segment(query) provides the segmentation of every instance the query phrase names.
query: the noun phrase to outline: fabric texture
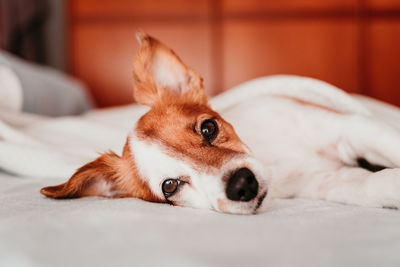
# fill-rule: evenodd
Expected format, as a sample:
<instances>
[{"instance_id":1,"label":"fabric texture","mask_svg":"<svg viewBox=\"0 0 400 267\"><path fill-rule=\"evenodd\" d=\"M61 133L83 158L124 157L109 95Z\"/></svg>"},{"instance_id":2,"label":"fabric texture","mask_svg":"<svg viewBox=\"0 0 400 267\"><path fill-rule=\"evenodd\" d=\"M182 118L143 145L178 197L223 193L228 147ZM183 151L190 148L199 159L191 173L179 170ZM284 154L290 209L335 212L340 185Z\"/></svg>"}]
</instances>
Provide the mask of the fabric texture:
<instances>
[{"instance_id":1,"label":"fabric texture","mask_svg":"<svg viewBox=\"0 0 400 267\"><path fill-rule=\"evenodd\" d=\"M147 107L133 105L127 107L92 111L84 115L73 117L51 118L5 110L0 111L0 167L3 171L0 175L0 266L235 266L400 266L400 212L396 210L366 208L306 199L271 200L264 203L260 214L247 216L223 214L207 210L175 207L164 204L149 203L136 199L109 199L96 197L68 200L52 200L39 194L39 188L64 182L77 168L96 157L99 153L111 149L120 154L127 135L137 119L147 111ZM325 83L316 80L296 77L281 76L260 79L244 84L212 100L211 105L222 114L240 101L250 101L276 90L283 94L309 95L314 94L321 102L345 110L351 106L352 111L372 115L394 125L399 125L400 113L397 108L365 97L348 98ZM252 129L236 129L245 142L252 136L245 133Z\"/></svg>"}]
</instances>

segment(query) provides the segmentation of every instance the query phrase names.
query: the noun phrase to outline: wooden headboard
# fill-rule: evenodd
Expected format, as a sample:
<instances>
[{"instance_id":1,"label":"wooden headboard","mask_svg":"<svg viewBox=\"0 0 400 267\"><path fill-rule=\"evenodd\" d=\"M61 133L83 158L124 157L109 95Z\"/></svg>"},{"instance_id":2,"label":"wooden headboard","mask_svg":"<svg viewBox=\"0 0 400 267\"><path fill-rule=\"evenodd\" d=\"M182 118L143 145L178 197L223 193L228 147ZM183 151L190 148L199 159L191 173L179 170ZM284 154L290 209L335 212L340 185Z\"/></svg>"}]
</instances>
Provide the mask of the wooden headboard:
<instances>
[{"instance_id":1,"label":"wooden headboard","mask_svg":"<svg viewBox=\"0 0 400 267\"><path fill-rule=\"evenodd\" d=\"M400 0L281 0L277 1L247 0L155 0L148 1L136 0L70 0L68 9L69 27L69 57L71 72L88 83L97 102L102 107L133 102L132 95L132 59L137 50L135 31L140 28L161 40L176 51L184 61L203 75L208 95L215 95L241 82L260 76L285 73L310 76L324 80L351 92L370 95L400 106L400 65Z\"/></svg>"}]
</instances>

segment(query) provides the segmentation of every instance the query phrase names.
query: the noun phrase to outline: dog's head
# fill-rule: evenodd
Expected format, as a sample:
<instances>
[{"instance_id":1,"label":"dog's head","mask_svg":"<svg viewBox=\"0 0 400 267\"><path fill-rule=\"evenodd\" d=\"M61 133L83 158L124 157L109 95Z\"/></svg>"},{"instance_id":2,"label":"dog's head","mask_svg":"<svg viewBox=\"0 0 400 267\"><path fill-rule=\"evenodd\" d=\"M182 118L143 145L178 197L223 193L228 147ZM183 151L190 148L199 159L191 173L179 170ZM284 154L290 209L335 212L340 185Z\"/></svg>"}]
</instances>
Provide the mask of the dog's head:
<instances>
[{"instance_id":1,"label":"dog's head","mask_svg":"<svg viewBox=\"0 0 400 267\"><path fill-rule=\"evenodd\" d=\"M249 149L237 136L232 126L208 105L207 98L204 91L202 79L196 72L185 65L174 52L155 39L139 31L138 38L141 48L134 62L134 95L137 102L150 106L150 110L140 118L128 136L122 156L111 153L105 153L95 160L78 169L68 182L60 185L43 188L40 192L48 197L59 198L70 198L86 196L135 197L154 202L170 203L174 205L213 209L222 212L247 214L256 212L267 193L262 166L249 153Z\"/></svg>"}]
</instances>

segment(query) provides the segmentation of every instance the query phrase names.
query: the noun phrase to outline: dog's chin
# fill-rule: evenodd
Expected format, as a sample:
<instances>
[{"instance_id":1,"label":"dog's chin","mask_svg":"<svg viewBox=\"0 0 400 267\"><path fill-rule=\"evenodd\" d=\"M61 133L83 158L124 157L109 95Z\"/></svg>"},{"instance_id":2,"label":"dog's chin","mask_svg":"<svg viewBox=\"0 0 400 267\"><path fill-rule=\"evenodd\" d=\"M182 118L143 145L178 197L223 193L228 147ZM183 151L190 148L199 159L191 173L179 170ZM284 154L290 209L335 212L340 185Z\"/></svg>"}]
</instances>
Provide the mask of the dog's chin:
<instances>
[{"instance_id":1,"label":"dog's chin","mask_svg":"<svg viewBox=\"0 0 400 267\"><path fill-rule=\"evenodd\" d=\"M267 195L267 190L265 191L259 195L256 199L256 205L254 209L253 210L252 214L257 214L259 210L259 209L262 205Z\"/></svg>"},{"instance_id":2,"label":"dog's chin","mask_svg":"<svg viewBox=\"0 0 400 267\"><path fill-rule=\"evenodd\" d=\"M256 198L249 202L233 202L221 209L221 207L215 210L219 212L232 214L243 215L248 215L257 214L265 199L267 195L267 191L266 190L262 192L256 197Z\"/></svg>"}]
</instances>

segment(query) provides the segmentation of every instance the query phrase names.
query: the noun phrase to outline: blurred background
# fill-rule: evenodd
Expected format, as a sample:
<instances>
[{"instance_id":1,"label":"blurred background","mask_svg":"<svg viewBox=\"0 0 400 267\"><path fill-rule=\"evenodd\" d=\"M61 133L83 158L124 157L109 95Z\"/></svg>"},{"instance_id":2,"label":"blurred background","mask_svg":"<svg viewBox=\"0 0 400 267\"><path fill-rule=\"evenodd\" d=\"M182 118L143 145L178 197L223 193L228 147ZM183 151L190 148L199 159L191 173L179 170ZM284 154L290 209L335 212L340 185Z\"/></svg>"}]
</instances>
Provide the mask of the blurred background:
<instances>
[{"instance_id":1,"label":"blurred background","mask_svg":"<svg viewBox=\"0 0 400 267\"><path fill-rule=\"evenodd\" d=\"M242 82L256 77L275 74L292 74L308 76L324 80L350 92L368 95L400 106L400 0L147 0L0 0L0 45L2 49L25 59L60 69L84 81L87 85L97 105L103 107L132 103L132 59L138 48L135 38L135 31L140 28L161 40L176 51L183 61L201 73L205 79L206 89L209 95L214 95Z\"/></svg>"}]
</instances>

